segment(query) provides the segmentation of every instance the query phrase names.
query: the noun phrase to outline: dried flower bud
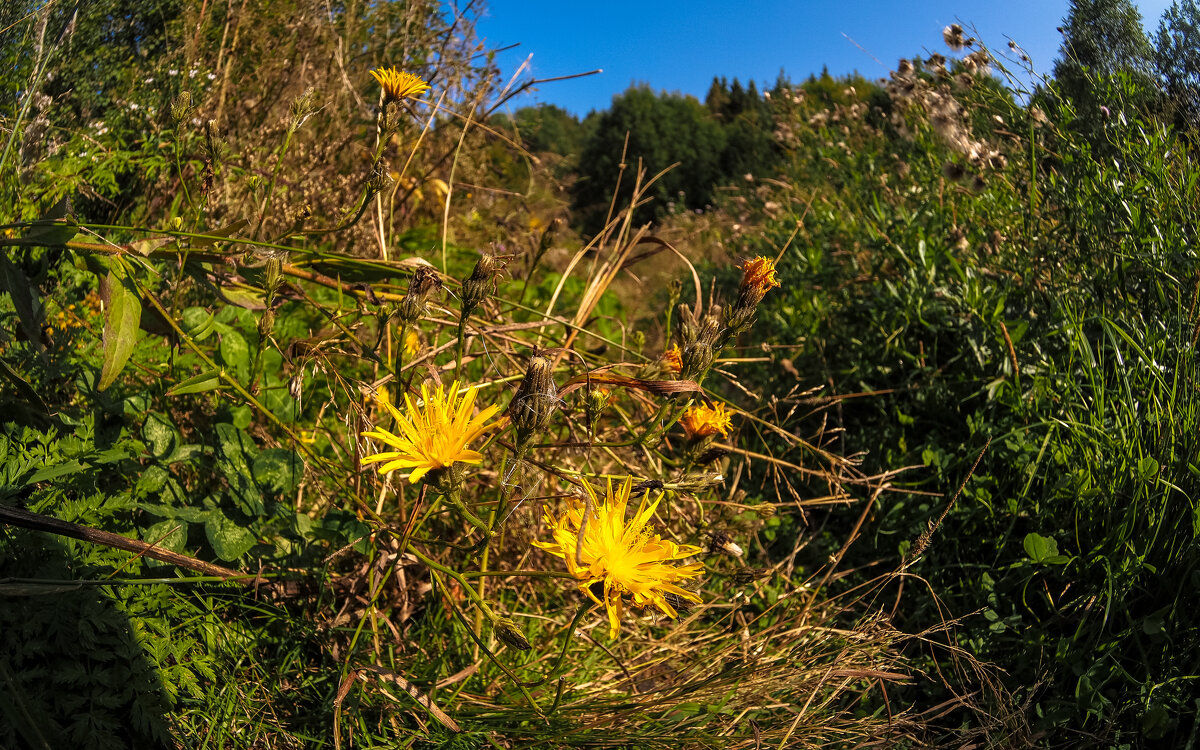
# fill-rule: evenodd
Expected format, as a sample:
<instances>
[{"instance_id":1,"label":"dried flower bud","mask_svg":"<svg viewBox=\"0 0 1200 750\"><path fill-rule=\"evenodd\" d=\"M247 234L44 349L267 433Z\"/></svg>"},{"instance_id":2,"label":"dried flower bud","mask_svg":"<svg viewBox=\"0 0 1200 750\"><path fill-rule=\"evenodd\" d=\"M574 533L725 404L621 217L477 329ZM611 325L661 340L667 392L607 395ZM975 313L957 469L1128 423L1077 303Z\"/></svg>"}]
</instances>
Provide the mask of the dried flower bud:
<instances>
[{"instance_id":1,"label":"dried flower bud","mask_svg":"<svg viewBox=\"0 0 1200 750\"><path fill-rule=\"evenodd\" d=\"M689 474L666 486L669 489L676 489L684 492L695 493L703 492L724 482L724 476L719 472L702 472Z\"/></svg>"},{"instance_id":2,"label":"dried flower bud","mask_svg":"<svg viewBox=\"0 0 1200 750\"><path fill-rule=\"evenodd\" d=\"M399 306L398 315L405 324L411 324L417 321L426 311L426 306L430 296L434 292L442 288L442 282L436 271L431 266L419 266L414 273L407 292Z\"/></svg>"},{"instance_id":3,"label":"dried flower bud","mask_svg":"<svg viewBox=\"0 0 1200 750\"><path fill-rule=\"evenodd\" d=\"M758 580L768 577L773 571L769 568L741 567L733 574L733 579L736 584L743 586Z\"/></svg>"},{"instance_id":4,"label":"dried flower bud","mask_svg":"<svg viewBox=\"0 0 1200 750\"><path fill-rule=\"evenodd\" d=\"M524 634L509 617L501 617L494 618L492 622L493 631L498 640L512 648L522 651L527 651L531 649L531 645Z\"/></svg>"},{"instance_id":5,"label":"dried flower bud","mask_svg":"<svg viewBox=\"0 0 1200 750\"><path fill-rule=\"evenodd\" d=\"M943 29L943 38L946 45L953 51L961 51L968 43L964 36L964 30L960 24L955 23L948 26Z\"/></svg>"},{"instance_id":6,"label":"dried flower bud","mask_svg":"<svg viewBox=\"0 0 1200 750\"><path fill-rule=\"evenodd\" d=\"M310 117L320 109L318 102L318 96L314 88L311 87L293 101L289 109L288 128L289 134L295 133L306 121Z\"/></svg>"},{"instance_id":7,"label":"dried flower bud","mask_svg":"<svg viewBox=\"0 0 1200 750\"><path fill-rule=\"evenodd\" d=\"M552 375L552 360L536 351L530 358L525 375L516 394L511 402L507 411L516 429L518 452L522 451L532 436L548 427L559 402L557 391Z\"/></svg>"},{"instance_id":8,"label":"dried flower bud","mask_svg":"<svg viewBox=\"0 0 1200 750\"><path fill-rule=\"evenodd\" d=\"M777 506L771 503L766 502L762 502L751 507L751 511L753 512L761 518L769 518L774 516L777 511Z\"/></svg>"},{"instance_id":9,"label":"dried flower bud","mask_svg":"<svg viewBox=\"0 0 1200 750\"><path fill-rule=\"evenodd\" d=\"M495 292L498 276L504 269L506 260L497 256L484 253L477 262L471 274L462 284L462 317L464 321L490 294Z\"/></svg>"},{"instance_id":10,"label":"dried flower bud","mask_svg":"<svg viewBox=\"0 0 1200 750\"><path fill-rule=\"evenodd\" d=\"M724 553L736 557L740 557L744 554L742 548L734 542L731 535L721 529L710 533L706 546L710 554Z\"/></svg>"},{"instance_id":11,"label":"dried flower bud","mask_svg":"<svg viewBox=\"0 0 1200 750\"><path fill-rule=\"evenodd\" d=\"M390 188L394 183L385 165L382 160L373 165L372 174L368 179L365 186L369 197L373 196Z\"/></svg>"},{"instance_id":12,"label":"dried flower bud","mask_svg":"<svg viewBox=\"0 0 1200 750\"><path fill-rule=\"evenodd\" d=\"M382 134L387 135L395 132L399 127L403 117L403 111L397 101L389 100L384 105L377 115L377 125Z\"/></svg>"},{"instance_id":13,"label":"dried flower bud","mask_svg":"<svg viewBox=\"0 0 1200 750\"><path fill-rule=\"evenodd\" d=\"M303 377L303 371L293 376L288 382L288 392L295 400L299 401L302 395Z\"/></svg>"}]
</instances>

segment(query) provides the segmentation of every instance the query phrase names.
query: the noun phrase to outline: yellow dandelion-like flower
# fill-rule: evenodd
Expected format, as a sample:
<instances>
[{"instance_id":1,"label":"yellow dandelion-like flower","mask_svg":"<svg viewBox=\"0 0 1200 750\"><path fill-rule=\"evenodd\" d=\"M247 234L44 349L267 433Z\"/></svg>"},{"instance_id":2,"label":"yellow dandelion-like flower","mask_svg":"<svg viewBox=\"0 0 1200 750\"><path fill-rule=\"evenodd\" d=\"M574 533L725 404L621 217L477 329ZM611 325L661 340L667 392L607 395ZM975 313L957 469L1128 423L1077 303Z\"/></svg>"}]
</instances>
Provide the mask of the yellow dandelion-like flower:
<instances>
[{"instance_id":1,"label":"yellow dandelion-like flower","mask_svg":"<svg viewBox=\"0 0 1200 750\"><path fill-rule=\"evenodd\" d=\"M674 373L680 373L682 370L682 352L677 344L672 344L672 346L663 353L662 359L667 369Z\"/></svg>"},{"instance_id":2,"label":"yellow dandelion-like flower","mask_svg":"<svg viewBox=\"0 0 1200 750\"><path fill-rule=\"evenodd\" d=\"M777 278L775 264L773 260L763 256L759 256L751 260L746 261L741 267L744 272L742 283L742 288L754 289L759 294L759 298L772 288L780 287L781 285Z\"/></svg>"},{"instance_id":3,"label":"yellow dandelion-like flower","mask_svg":"<svg viewBox=\"0 0 1200 750\"><path fill-rule=\"evenodd\" d=\"M680 587L678 583L702 575L703 564L673 565L669 563L699 554L700 547L678 544L653 533L648 525L661 499L661 493L652 502L648 492L628 523L625 519L632 481L628 478L615 489L610 479L605 498L601 503L590 485L583 483L592 505L592 513L584 525L585 506L577 502L558 518L547 511L546 520L552 529L554 542L532 541L534 545L565 561L580 590L593 601L607 608L611 639L618 636L626 596L638 607L652 606L672 618L677 617L676 610L667 599L668 594L694 603L702 601L696 593ZM598 584L602 584L603 601L599 595Z\"/></svg>"},{"instance_id":4,"label":"yellow dandelion-like flower","mask_svg":"<svg viewBox=\"0 0 1200 750\"><path fill-rule=\"evenodd\" d=\"M711 436L719 432L723 436L727 437L728 430L731 426L731 415L726 412L724 403L717 403L712 406L702 404L690 407L679 421L681 425L689 436L694 438Z\"/></svg>"},{"instance_id":5,"label":"yellow dandelion-like flower","mask_svg":"<svg viewBox=\"0 0 1200 750\"><path fill-rule=\"evenodd\" d=\"M405 409L403 413L386 400L379 400L396 421L397 435L378 427L361 435L380 441L396 449L363 457L362 464L383 463L378 472L385 474L400 469L412 469L407 480L415 484L430 471L449 467L456 463L480 464L483 455L467 447L469 443L486 431L499 425L486 423L500 408L493 405L472 416L477 389L471 386L460 397L458 383L454 382L447 390L441 383L431 394L427 384L422 384L420 404L415 404L409 394L405 394Z\"/></svg>"},{"instance_id":6,"label":"yellow dandelion-like flower","mask_svg":"<svg viewBox=\"0 0 1200 750\"><path fill-rule=\"evenodd\" d=\"M406 332L403 344L406 356L411 357L415 356L420 349L420 339L419 334L415 331L410 329Z\"/></svg>"},{"instance_id":7,"label":"yellow dandelion-like flower","mask_svg":"<svg viewBox=\"0 0 1200 750\"><path fill-rule=\"evenodd\" d=\"M430 85L414 74L398 70L395 66L368 71L382 87L387 97L392 100L398 100L418 97L430 89Z\"/></svg>"}]
</instances>

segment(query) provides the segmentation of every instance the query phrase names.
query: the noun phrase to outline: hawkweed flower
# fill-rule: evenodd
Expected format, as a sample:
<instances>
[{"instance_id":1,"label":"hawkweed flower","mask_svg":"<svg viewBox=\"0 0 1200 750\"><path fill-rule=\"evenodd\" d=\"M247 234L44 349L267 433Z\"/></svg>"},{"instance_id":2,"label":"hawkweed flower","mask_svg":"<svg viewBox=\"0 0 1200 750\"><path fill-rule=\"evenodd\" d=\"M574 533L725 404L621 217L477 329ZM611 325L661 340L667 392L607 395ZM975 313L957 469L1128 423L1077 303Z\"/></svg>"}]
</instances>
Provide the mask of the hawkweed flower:
<instances>
[{"instance_id":1,"label":"hawkweed flower","mask_svg":"<svg viewBox=\"0 0 1200 750\"><path fill-rule=\"evenodd\" d=\"M670 348L665 351L662 356L662 360L667 370L677 374L681 372L683 367L682 358L682 352L677 344L672 344Z\"/></svg>"},{"instance_id":2,"label":"hawkweed flower","mask_svg":"<svg viewBox=\"0 0 1200 750\"><path fill-rule=\"evenodd\" d=\"M416 404L408 393L404 394L404 409L403 413L387 400L379 400L395 421L395 433L378 427L360 434L384 443L395 450L368 455L361 460L364 465L381 463L379 473L384 474L401 469L411 469L407 480L414 485L430 472L449 468L458 463L480 465L483 455L467 447L471 442L497 424L486 422L500 410L495 404L473 415L477 389L472 386L460 395L457 380L448 389L440 383L432 393L426 383L421 385L421 400Z\"/></svg>"},{"instance_id":3,"label":"hawkweed flower","mask_svg":"<svg viewBox=\"0 0 1200 750\"><path fill-rule=\"evenodd\" d=\"M394 101L415 98L420 96L430 89L430 85L414 74L405 71L401 71L394 67L388 67L368 71L382 87L386 99Z\"/></svg>"},{"instance_id":4,"label":"hawkweed flower","mask_svg":"<svg viewBox=\"0 0 1200 750\"><path fill-rule=\"evenodd\" d=\"M695 440L713 436L719 432L723 437L728 437L728 431L731 426L731 415L726 412L724 403L717 403L712 406L701 404L688 408L679 422L689 437Z\"/></svg>"},{"instance_id":5,"label":"hawkweed flower","mask_svg":"<svg viewBox=\"0 0 1200 750\"><path fill-rule=\"evenodd\" d=\"M558 518L547 511L546 520L552 530L553 542L532 541L534 545L565 561L569 572L578 582L579 589L594 602L605 606L608 615L610 639L618 636L626 598L636 607L652 606L673 619L679 615L669 598L698 603L702 600L696 593L680 587L678 583L701 576L704 566L699 563L676 565L671 563L699 554L702 550L698 547L676 543L653 532L649 524L663 495L651 499L650 492L644 495L636 511L628 521L625 517L632 481L628 478L614 489L610 479L603 500L598 499L592 487L585 482L584 488L590 502L586 504L577 502Z\"/></svg>"}]
</instances>

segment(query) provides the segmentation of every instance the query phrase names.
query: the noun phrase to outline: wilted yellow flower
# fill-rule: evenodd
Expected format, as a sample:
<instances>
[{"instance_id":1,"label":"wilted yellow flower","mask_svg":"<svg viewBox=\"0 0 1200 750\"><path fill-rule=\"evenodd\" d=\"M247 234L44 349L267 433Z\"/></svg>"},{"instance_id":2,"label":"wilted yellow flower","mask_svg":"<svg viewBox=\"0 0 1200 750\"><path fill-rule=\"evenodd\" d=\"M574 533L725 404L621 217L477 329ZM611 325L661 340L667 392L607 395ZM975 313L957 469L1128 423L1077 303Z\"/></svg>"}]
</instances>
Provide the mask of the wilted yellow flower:
<instances>
[{"instance_id":1,"label":"wilted yellow flower","mask_svg":"<svg viewBox=\"0 0 1200 750\"><path fill-rule=\"evenodd\" d=\"M468 444L497 423L485 424L500 408L493 405L472 416L477 391L475 387L468 388L460 398L457 380L447 389L441 383L431 394L427 384L422 384L420 404L415 404L409 394L405 394L405 413L401 412L387 400L379 400L395 420L398 435L380 428L361 433L366 437L378 440L396 449L363 457L362 464L383 463L378 472L385 474L398 469L412 469L407 480L414 484L432 470L447 468L456 463L480 464L483 455L468 448Z\"/></svg>"},{"instance_id":2,"label":"wilted yellow flower","mask_svg":"<svg viewBox=\"0 0 1200 750\"><path fill-rule=\"evenodd\" d=\"M678 616L667 596L693 602L701 602L699 595L676 584L697 577L703 572L703 564L671 565L670 561L681 560L701 553L700 547L678 544L653 533L648 525L661 499L661 494L651 503L649 492L644 496L637 510L627 524L625 518L631 487L631 479L627 478L616 490L609 480L605 498L600 502L592 488L585 482L584 487L591 501L592 511L587 523L583 523L586 507L578 501L557 519L547 510L546 521L552 528L554 542L531 542L536 546L565 561L580 590L597 604L603 604L607 608L611 638L616 638L619 632L625 597L629 596L636 607L653 606L671 618ZM592 586L603 583L603 601ZM584 526L580 545L580 525Z\"/></svg>"},{"instance_id":3,"label":"wilted yellow flower","mask_svg":"<svg viewBox=\"0 0 1200 750\"><path fill-rule=\"evenodd\" d=\"M773 260L763 256L746 261L741 267L744 272L742 283L742 288L750 288L759 292L759 300L769 289L782 286L777 278L775 264Z\"/></svg>"},{"instance_id":4,"label":"wilted yellow flower","mask_svg":"<svg viewBox=\"0 0 1200 750\"><path fill-rule=\"evenodd\" d=\"M726 437L731 426L731 415L725 412L725 404L717 403L712 406L701 404L689 408L680 420L681 425L690 437L707 437L719 433Z\"/></svg>"},{"instance_id":5,"label":"wilted yellow flower","mask_svg":"<svg viewBox=\"0 0 1200 750\"><path fill-rule=\"evenodd\" d=\"M415 330L409 329L405 334L403 345L406 356L411 357L416 355L420 348L420 339L419 335Z\"/></svg>"},{"instance_id":6,"label":"wilted yellow flower","mask_svg":"<svg viewBox=\"0 0 1200 750\"><path fill-rule=\"evenodd\" d=\"M682 370L682 354L678 344L672 344L672 346L663 353L662 359L667 369L674 373L680 373Z\"/></svg>"},{"instance_id":7,"label":"wilted yellow flower","mask_svg":"<svg viewBox=\"0 0 1200 750\"><path fill-rule=\"evenodd\" d=\"M394 100L418 97L431 88L425 81L413 74L398 70L395 66L368 71L383 88L387 98Z\"/></svg>"}]
</instances>

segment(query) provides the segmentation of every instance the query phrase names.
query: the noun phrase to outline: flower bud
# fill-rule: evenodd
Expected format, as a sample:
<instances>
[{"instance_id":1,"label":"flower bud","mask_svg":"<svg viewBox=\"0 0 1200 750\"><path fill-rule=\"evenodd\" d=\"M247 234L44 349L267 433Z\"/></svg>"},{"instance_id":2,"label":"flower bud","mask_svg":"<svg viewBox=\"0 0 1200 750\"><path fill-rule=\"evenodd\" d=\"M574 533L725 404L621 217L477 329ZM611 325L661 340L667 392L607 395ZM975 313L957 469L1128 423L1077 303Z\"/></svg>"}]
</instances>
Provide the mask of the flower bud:
<instances>
[{"instance_id":1,"label":"flower bud","mask_svg":"<svg viewBox=\"0 0 1200 750\"><path fill-rule=\"evenodd\" d=\"M531 645L524 634L515 624L511 618L499 616L492 620L493 631L498 640L515 649L522 651L527 651L531 649Z\"/></svg>"},{"instance_id":2,"label":"flower bud","mask_svg":"<svg viewBox=\"0 0 1200 750\"><path fill-rule=\"evenodd\" d=\"M732 536L723 530L712 532L709 536L707 547L710 554L723 553L736 557L740 557L744 554L742 548L734 542Z\"/></svg>"},{"instance_id":3,"label":"flower bud","mask_svg":"<svg viewBox=\"0 0 1200 750\"><path fill-rule=\"evenodd\" d=\"M186 119L194 109L192 94L188 91L184 91L173 101L170 107L170 115L173 122L177 125Z\"/></svg>"},{"instance_id":4,"label":"flower bud","mask_svg":"<svg viewBox=\"0 0 1200 750\"><path fill-rule=\"evenodd\" d=\"M522 450L533 435L544 430L548 425L558 405L557 390L552 377L552 363L549 358L535 351L530 358L526 373L516 394L511 402L507 412L516 428L518 452Z\"/></svg>"},{"instance_id":5,"label":"flower bud","mask_svg":"<svg viewBox=\"0 0 1200 750\"><path fill-rule=\"evenodd\" d=\"M418 267L414 273L404 299L399 304L398 315L403 322L410 325L418 320L425 314L428 301L431 294L442 288L442 282L436 271L432 267L423 265Z\"/></svg>"},{"instance_id":6,"label":"flower bud","mask_svg":"<svg viewBox=\"0 0 1200 750\"><path fill-rule=\"evenodd\" d=\"M736 335L749 328L757 307L770 289L781 286L777 278L774 260L761 256L745 262L742 267L744 272L737 301L726 313L726 324L731 335Z\"/></svg>"},{"instance_id":7,"label":"flower bud","mask_svg":"<svg viewBox=\"0 0 1200 750\"><path fill-rule=\"evenodd\" d=\"M767 568L741 567L733 574L733 579L736 584L743 586L758 580L768 577L772 573L771 569Z\"/></svg>"},{"instance_id":8,"label":"flower bud","mask_svg":"<svg viewBox=\"0 0 1200 750\"><path fill-rule=\"evenodd\" d=\"M483 254L477 262L470 276L462 283L462 320L468 318L471 314L490 294L495 292L497 281L497 277L504 269L506 261L494 255Z\"/></svg>"}]
</instances>

